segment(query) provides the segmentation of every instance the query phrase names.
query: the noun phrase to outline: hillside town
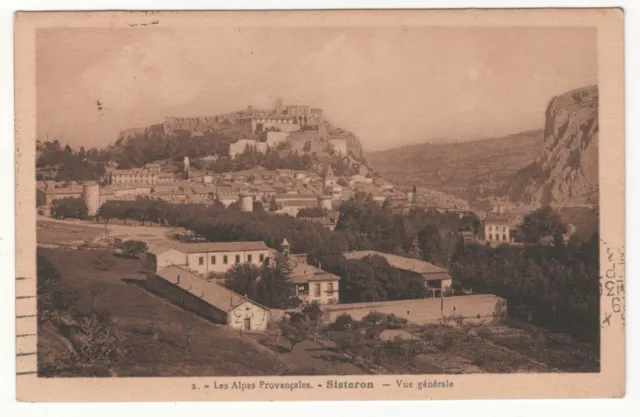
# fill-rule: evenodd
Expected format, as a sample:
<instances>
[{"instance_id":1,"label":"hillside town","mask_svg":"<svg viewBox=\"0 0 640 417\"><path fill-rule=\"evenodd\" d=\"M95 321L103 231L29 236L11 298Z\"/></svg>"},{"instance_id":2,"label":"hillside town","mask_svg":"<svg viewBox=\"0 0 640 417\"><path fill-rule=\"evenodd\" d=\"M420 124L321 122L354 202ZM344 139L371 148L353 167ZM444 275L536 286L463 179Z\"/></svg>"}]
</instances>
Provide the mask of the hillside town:
<instances>
[{"instance_id":1,"label":"hillside town","mask_svg":"<svg viewBox=\"0 0 640 417\"><path fill-rule=\"evenodd\" d=\"M250 106L244 111L209 117L167 117L163 123L143 130L122 131L117 142L139 141L156 133L182 142L226 132L226 139L217 138L211 154L184 155L145 162L138 166L110 161L91 180L59 178L65 163L39 165L36 192L39 252L53 260L63 256L85 265L87 260L107 276L125 259L137 265L126 270L138 287L189 315L229 329L241 338L250 337L271 348L286 341L292 354L299 343L314 343L322 351L328 344L359 364L348 373L382 373L384 360L361 349L373 346L377 356L383 349L413 349L423 355L427 345L416 346L417 334L430 326L458 327L458 332L486 325L501 326L517 317L544 327L562 326L579 334L583 329L559 316L594 310L586 293L571 299L561 293L578 272L593 268L592 241L578 242L575 225L562 221L553 208L500 201L487 211L441 193L413 186L397 186L376 173L343 130L328 124L322 109L299 105L284 106L280 99L272 109L259 110ZM83 332L69 307L50 304L46 313L60 318L53 324L65 332ZM44 144L41 159L62 154L67 161L87 162L91 153ZM41 274L60 276L54 260L41 261ZM59 299L62 289L50 288L52 300ZM92 305L107 291L95 289ZM567 257L567 251L584 252L580 257ZM554 253L561 261L550 261L545 253ZM276 158L280 167L269 166L270 158ZM560 286L549 295L545 286ZM363 337L369 342L350 340Z\"/></svg>"}]
</instances>

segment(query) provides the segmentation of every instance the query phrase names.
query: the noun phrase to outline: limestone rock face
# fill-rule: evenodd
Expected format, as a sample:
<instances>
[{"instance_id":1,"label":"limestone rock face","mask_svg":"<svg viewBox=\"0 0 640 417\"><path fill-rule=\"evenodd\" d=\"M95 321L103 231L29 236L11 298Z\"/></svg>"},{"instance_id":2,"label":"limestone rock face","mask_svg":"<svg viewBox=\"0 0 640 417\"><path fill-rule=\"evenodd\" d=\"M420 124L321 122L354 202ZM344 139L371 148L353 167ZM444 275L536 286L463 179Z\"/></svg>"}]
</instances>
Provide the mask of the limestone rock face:
<instances>
[{"instance_id":1,"label":"limestone rock face","mask_svg":"<svg viewBox=\"0 0 640 417\"><path fill-rule=\"evenodd\" d=\"M599 132L598 115L598 86L590 86L568 92L552 99L547 107L543 149L533 164L521 171L519 175L525 184L522 199L529 203L568 205L575 204L593 204L598 202L598 136Z\"/></svg>"}]
</instances>

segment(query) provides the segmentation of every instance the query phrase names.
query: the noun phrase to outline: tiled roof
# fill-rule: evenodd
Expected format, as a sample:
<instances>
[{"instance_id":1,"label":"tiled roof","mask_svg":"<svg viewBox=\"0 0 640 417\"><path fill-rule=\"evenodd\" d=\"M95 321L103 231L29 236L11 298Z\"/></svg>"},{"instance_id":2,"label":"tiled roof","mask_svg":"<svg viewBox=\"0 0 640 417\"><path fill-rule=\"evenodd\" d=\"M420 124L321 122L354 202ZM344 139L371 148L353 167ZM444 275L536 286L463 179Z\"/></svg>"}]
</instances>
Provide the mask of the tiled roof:
<instances>
[{"instance_id":1,"label":"tiled roof","mask_svg":"<svg viewBox=\"0 0 640 417\"><path fill-rule=\"evenodd\" d=\"M170 247L159 245L150 245L147 250L147 253L150 253L155 255L159 255L173 249Z\"/></svg>"},{"instance_id":2,"label":"tiled roof","mask_svg":"<svg viewBox=\"0 0 640 417\"><path fill-rule=\"evenodd\" d=\"M221 252L246 251L266 250L270 248L262 241L256 241L244 242L240 242L213 242L191 243L180 243L172 245L175 249L185 253Z\"/></svg>"},{"instance_id":3,"label":"tiled roof","mask_svg":"<svg viewBox=\"0 0 640 417\"><path fill-rule=\"evenodd\" d=\"M316 281L339 281L341 277L322 270L301 260L303 258L292 256L291 261L292 270L289 282L297 284Z\"/></svg>"},{"instance_id":4,"label":"tiled roof","mask_svg":"<svg viewBox=\"0 0 640 417\"><path fill-rule=\"evenodd\" d=\"M313 194L295 194L277 193L279 194L275 194L274 198L277 200L295 199L296 200L310 200L317 201L317 195Z\"/></svg>"},{"instance_id":5,"label":"tiled roof","mask_svg":"<svg viewBox=\"0 0 640 417\"><path fill-rule=\"evenodd\" d=\"M429 263L418 259L411 258L374 251L355 251L343 253L347 259L361 259L370 255L378 255L384 257L391 266L398 269L414 272L421 274L448 274L448 271L435 265Z\"/></svg>"},{"instance_id":6,"label":"tiled roof","mask_svg":"<svg viewBox=\"0 0 640 417\"><path fill-rule=\"evenodd\" d=\"M509 219L503 216L489 215L484 220L485 223L509 223Z\"/></svg>"},{"instance_id":7,"label":"tiled roof","mask_svg":"<svg viewBox=\"0 0 640 417\"><path fill-rule=\"evenodd\" d=\"M258 304L218 284L208 281L189 271L175 266L171 266L157 271L157 276L175 285L201 299L208 304L222 311L228 312L247 301Z\"/></svg>"},{"instance_id":8,"label":"tiled roof","mask_svg":"<svg viewBox=\"0 0 640 417\"><path fill-rule=\"evenodd\" d=\"M294 199L290 200L283 200L277 201L277 205L278 204L283 207L315 207L317 206L317 202L314 198L313 200L309 199Z\"/></svg>"}]
</instances>

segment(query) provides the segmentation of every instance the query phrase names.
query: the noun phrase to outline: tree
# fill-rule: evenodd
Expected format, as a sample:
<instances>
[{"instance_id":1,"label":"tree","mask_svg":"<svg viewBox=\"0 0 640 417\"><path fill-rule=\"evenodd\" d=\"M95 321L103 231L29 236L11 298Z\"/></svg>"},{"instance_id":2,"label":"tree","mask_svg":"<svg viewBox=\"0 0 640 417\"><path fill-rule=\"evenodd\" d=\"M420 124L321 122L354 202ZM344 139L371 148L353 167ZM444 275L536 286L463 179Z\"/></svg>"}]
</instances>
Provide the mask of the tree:
<instances>
[{"instance_id":1,"label":"tree","mask_svg":"<svg viewBox=\"0 0 640 417\"><path fill-rule=\"evenodd\" d=\"M323 218L328 216L328 212L326 209L319 207L306 207L301 209L300 209L297 215L298 218Z\"/></svg>"},{"instance_id":2,"label":"tree","mask_svg":"<svg viewBox=\"0 0 640 417\"><path fill-rule=\"evenodd\" d=\"M546 206L524 216L523 222L519 229L523 237L526 242L537 243L542 238L549 235L554 236L561 235L566 233L566 226L562 221L558 213L556 213L550 206Z\"/></svg>"},{"instance_id":3,"label":"tree","mask_svg":"<svg viewBox=\"0 0 640 417\"><path fill-rule=\"evenodd\" d=\"M126 240L122 245L121 249L124 254L128 256L138 258L141 254L147 250L147 245L145 242L137 240Z\"/></svg>"},{"instance_id":4,"label":"tree","mask_svg":"<svg viewBox=\"0 0 640 417\"><path fill-rule=\"evenodd\" d=\"M245 295L250 299L270 308L283 309L291 308L297 306L298 302L297 298L292 298L292 287L287 281L287 276L282 273L278 268L266 267L259 267L248 263L235 265L227 274L225 284L228 288L235 292Z\"/></svg>"},{"instance_id":5,"label":"tree","mask_svg":"<svg viewBox=\"0 0 640 417\"><path fill-rule=\"evenodd\" d=\"M64 198L56 200L52 203L51 212L52 217L60 219L70 218L83 219L87 217L88 209L85 203L81 198L66 197Z\"/></svg>"},{"instance_id":6,"label":"tree","mask_svg":"<svg viewBox=\"0 0 640 417\"><path fill-rule=\"evenodd\" d=\"M295 312L284 318L280 323L280 331L282 336L289 340L290 344L290 349L293 350L296 344L308 339L315 339L322 320L323 313L318 303L315 302L304 307L301 311Z\"/></svg>"},{"instance_id":7,"label":"tree","mask_svg":"<svg viewBox=\"0 0 640 417\"><path fill-rule=\"evenodd\" d=\"M118 217L118 202L111 200L106 202L99 208L97 213L97 217L103 220L105 225L105 239L109 240L108 228L108 224L111 219Z\"/></svg>"},{"instance_id":8,"label":"tree","mask_svg":"<svg viewBox=\"0 0 640 417\"><path fill-rule=\"evenodd\" d=\"M470 231L476 236L480 236L482 228L482 223L478 216L474 213L468 213L463 215L460 221L460 231Z\"/></svg>"},{"instance_id":9,"label":"tree","mask_svg":"<svg viewBox=\"0 0 640 417\"><path fill-rule=\"evenodd\" d=\"M275 199L271 199L269 202L269 210L270 212L274 212L278 210L278 206Z\"/></svg>"},{"instance_id":10,"label":"tree","mask_svg":"<svg viewBox=\"0 0 640 417\"><path fill-rule=\"evenodd\" d=\"M417 236L413 238L411 246L408 252L408 255L413 258L419 259L423 259L424 254L423 254L421 246Z\"/></svg>"}]
</instances>

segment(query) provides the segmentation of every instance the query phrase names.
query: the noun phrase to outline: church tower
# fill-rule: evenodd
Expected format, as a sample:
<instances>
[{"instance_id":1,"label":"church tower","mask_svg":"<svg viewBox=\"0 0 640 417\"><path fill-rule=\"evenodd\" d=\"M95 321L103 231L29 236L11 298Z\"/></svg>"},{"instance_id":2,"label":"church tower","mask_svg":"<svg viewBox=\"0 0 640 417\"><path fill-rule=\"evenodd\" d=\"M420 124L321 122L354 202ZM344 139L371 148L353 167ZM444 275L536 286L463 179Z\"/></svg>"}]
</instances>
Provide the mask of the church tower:
<instances>
[{"instance_id":1,"label":"church tower","mask_svg":"<svg viewBox=\"0 0 640 417\"><path fill-rule=\"evenodd\" d=\"M328 164L323 176L323 184L324 192L326 193L328 188L334 185L336 185L336 179L334 175L330 164Z\"/></svg>"}]
</instances>

